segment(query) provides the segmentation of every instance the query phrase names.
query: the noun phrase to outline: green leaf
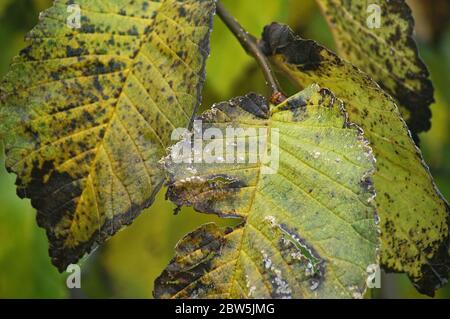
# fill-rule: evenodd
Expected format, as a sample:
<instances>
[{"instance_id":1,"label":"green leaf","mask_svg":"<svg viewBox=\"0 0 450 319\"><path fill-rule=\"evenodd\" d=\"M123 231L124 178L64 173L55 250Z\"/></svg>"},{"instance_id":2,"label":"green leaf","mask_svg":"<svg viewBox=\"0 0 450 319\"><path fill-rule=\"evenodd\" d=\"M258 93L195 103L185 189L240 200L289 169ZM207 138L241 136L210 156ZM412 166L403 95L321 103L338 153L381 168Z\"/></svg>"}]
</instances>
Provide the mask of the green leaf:
<instances>
[{"instance_id":1,"label":"green leaf","mask_svg":"<svg viewBox=\"0 0 450 319\"><path fill-rule=\"evenodd\" d=\"M377 170L373 178L377 194L376 203L381 222L381 261L385 268L389 270L407 273L421 292L431 294L439 287L446 283L449 266L448 246L449 242L449 206L438 190L419 150L414 143L394 101L367 75L349 63L341 59L333 53L310 40L304 40L294 34L287 26L276 23L266 27L263 36L263 44L265 52L272 56L272 61L300 87L314 83L330 89L345 103L350 120L361 127L370 143L377 161Z\"/></svg>"},{"instance_id":2,"label":"green leaf","mask_svg":"<svg viewBox=\"0 0 450 319\"><path fill-rule=\"evenodd\" d=\"M218 154L216 163L179 163L177 149L193 140L200 141L201 136L195 133L174 146L165 162L169 175L168 197L177 205L193 206L196 211L241 219L241 223L233 228L220 228L214 224L207 224L188 235L177 245L175 257L155 283L155 298L341 298L362 297L366 290L367 266L377 263L378 237L370 176L374 168L373 156L360 130L346 120L347 116L340 103L331 92L314 85L277 106L269 106L262 96L251 94L216 105L201 117L204 134L210 128L220 129L225 138L215 137L212 143L218 143L227 149L222 159L227 159L228 164L220 160L222 156ZM259 143L261 153L264 137L268 142L271 155L279 153L279 167L258 161L253 164L250 158L255 154L247 147L234 154L234 148L226 147L243 142ZM229 128L247 128L247 137L241 136L236 139L224 135ZM245 163L228 162L228 157L245 158ZM262 135L254 134L262 129Z\"/></svg>"},{"instance_id":3,"label":"green leaf","mask_svg":"<svg viewBox=\"0 0 450 319\"><path fill-rule=\"evenodd\" d=\"M370 75L387 92L398 101L402 115L406 120L409 128L416 134L431 129L431 116L430 105L434 102L433 95L433 87L429 77L429 72L419 56L418 49L413 37L414 29L414 20L410 9L405 0L394 0L390 1L378 0L371 1L363 0L316 0L328 21L334 37L340 56L346 59ZM372 17L377 14L375 4L380 10L380 23L379 27L370 28Z\"/></svg>"},{"instance_id":4,"label":"green leaf","mask_svg":"<svg viewBox=\"0 0 450 319\"><path fill-rule=\"evenodd\" d=\"M119 0L113 1L86 0L77 2L81 9L81 29L72 29L66 23L71 14L67 7L73 1L58 1L41 15L41 21L28 35L29 45L14 60L10 70L1 84L0 101L1 133L5 140L7 169L17 175L17 190L20 197L31 198L32 204L38 211L38 224L46 229L50 242L50 253L53 263L61 271L133 220L143 209L151 204L165 177L157 163L164 154L173 128L186 127L200 102L200 94L204 80L204 68L209 49L209 37L215 5L215 0L166 0L162 2Z\"/></svg>"}]
</instances>

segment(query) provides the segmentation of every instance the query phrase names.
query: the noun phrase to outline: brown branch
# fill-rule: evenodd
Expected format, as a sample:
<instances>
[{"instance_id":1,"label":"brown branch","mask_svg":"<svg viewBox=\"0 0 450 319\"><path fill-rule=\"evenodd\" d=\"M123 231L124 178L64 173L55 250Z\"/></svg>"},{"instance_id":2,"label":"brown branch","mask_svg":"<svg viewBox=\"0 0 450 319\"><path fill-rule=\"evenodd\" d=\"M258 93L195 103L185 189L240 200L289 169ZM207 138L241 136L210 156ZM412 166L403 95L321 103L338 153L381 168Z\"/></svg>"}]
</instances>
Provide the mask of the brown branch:
<instances>
[{"instance_id":1,"label":"brown branch","mask_svg":"<svg viewBox=\"0 0 450 319\"><path fill-rule=\"evenodd\" d=\"M261 50L258 45L256 38L247 32L225 8L219 0L217 3L217 13L218 15L224 23L239 41L241 45L249 55L250 55L256 60L260 67L266 80L266 82L272 94L271 99L271 103L278 104L286 99L274 74L267 57L265 55Z\"/></svg>"}]
</instances>

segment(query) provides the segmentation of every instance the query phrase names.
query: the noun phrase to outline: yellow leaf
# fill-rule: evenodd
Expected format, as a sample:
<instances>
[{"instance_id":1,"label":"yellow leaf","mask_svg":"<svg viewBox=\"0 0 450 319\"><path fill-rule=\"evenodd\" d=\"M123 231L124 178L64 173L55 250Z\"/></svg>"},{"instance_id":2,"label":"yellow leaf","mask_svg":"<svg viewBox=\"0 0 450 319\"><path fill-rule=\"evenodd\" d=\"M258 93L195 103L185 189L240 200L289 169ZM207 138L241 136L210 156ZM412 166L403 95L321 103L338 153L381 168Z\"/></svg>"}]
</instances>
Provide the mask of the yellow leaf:
<instances>
[{"instance_id":1,"label":"yellow leaf","mask_svg":"<svg viewBox=\"0 0 450 319\"><path fill-rule=\"evenodd\" d=\"M338 0L316 0L329 23L340 55L342 57L369 74L382 88L398 101L401 113L407 122L408 126L414 134L429 130L431 126L431 115L430 106L433 102L433 87L429 77L429 72L419 56L418 49L413 37L414 29L414 20L410 9L405 0L386 1L382 0L354 0L350 1Z\"/></svg>"},{"instance_id":2,"label":"yellow leaf","mask_svg":"<svg viewBox=\"0 0 450 319\"><path fill-rule=\"evenodd\" d=\"M215 0L156 1L102 0L80 0L74 9L72 1L60 0L40 15L40 22L28 35L29 45L14 59L9 72L1 84L0 97L1 133L5 140L7 169L18 176L16 184L19 196L31 198L32 204L38 211L38 224L46 229L50 244L50 254L54 265L61 271L132 221L143 209L151 204L163 181L164 177L157 162L165 153L173 129L187 126L200 102L200 93L203 85L205 63L209 49L209 37L215 5Z\"/></svg>"},{"instance_id":3,"label":"yellow leaf","mask_svg":"<svg viewBox=\"0 0 450 319\"><path fill-rule=\"evenodd\" d=\"M304 40L294 34L287 26L275 23L265 28L263 36L263 44L265 52L272 57L273 62L283 71L300 87L313 83L317 83L332 90L343 101L348 112L349 120L360 126L369 140L377 161L377 170L373 177L377 196L376 200L378 213L381 220L381 261L385 268L389 270L407 273L421 292L431 294L439 287L447 282L449 259L448 253L449 237L449 206L437 188L419 149L415 145L393 99L387 94L367 75L351 64L341 59L333 53L311 40Z\"/></svg>"}]
</instances>

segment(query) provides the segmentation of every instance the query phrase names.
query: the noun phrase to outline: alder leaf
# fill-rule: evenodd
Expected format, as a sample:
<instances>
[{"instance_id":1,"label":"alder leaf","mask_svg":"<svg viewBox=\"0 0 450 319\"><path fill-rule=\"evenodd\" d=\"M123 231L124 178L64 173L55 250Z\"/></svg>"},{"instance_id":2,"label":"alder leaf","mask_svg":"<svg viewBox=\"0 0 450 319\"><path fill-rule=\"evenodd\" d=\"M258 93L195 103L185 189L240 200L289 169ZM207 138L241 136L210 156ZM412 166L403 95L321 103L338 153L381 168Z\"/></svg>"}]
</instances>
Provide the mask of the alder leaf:
<instances>
[{"instance_id":1,"label":"alder leaf","mask_svg":"<svg viewBox=\"0 0 450 319\"><path fill-rule=\"evenodd\" d=\"M212 141L226 149L224 157L216 152L216 163L180 163L180 159L188 159L190 151L178 156L176 150L200 140L201 134L187 135L184 140L174 146L165 161L169 177L168 197L177 205L193 206L199 212L216 214L223 217L238 217L242 221L237 227L224 229L212 224L207 224L188 235L177 245L175 257L155 283L155 298L343 298L362 297L366 291L367 267L377 263L378 232L372 199L374 194L370 179L374 166L373 156L360 130L347 121L347 116L341 104L330 91L312 86L277 106L269 106L264 98L254 93L216 105L202 116L202 133L208 134L208 128L215 128L224 133L222 139L218 133ZM259 143L259 154L279 154L279 163L252 160L256 152L249 149L253 143ZM246 130L247 138L242 135L235 139L225 133L231 128ZM243 149L238 146L246 140L250 144ZM264 137L270 146L264 147ZM205 146L203 156L210 145Z\"/></svg>"},{"instance_id":2,"label":"alder leaf","mask_svg":"<svg viewBox=\"0 0 450 319\"><path fill-rule=\"evenodd\" d=\"M76 11L67 7L75 2L59 0L40 16L41 21L28 35L29 45L14 60L10 70L1 84L1 128L6 147L6 167L17 175L18 196L30 198L38 213L38 224L47 230L52 262L61 271L132 221L143 209L151 204L163 181L164 175L157 163L170 143L172 129L187 126L200 102L200 94L204 81L204 69L209 50L209 37L215 5L215 0L156 1L130 0L102 1L84 0L76 1L81 10L80 29L72 28L66 23Z\"/></svg>"},{"instance_id":3,"label":"alder leaf","mask_svg":"<svg viewBox=\"0 0 450 319\"><path fill-rule=\"evenodd\" d=\"M266 54L272 55L272 61L300 87L315 83L332 90L345 104L350 121L360 126L370 143L377 161L377 170L373 177L375 188L377 192L376 204L381 221L381 261L385 268L389 270L407 273L413 281L420 292L432 295L436 289L446 283L449 269L449 206L437 188L419 150L414 143L393 99L380 88L369 76L312 40L305 40L295 35L288 26L275 23L265 28L261 45Z\"/></svg>"},{"instance_id":4,"label":"alder leaf","mask_svg":"<svg viewBox=\"0 0 450 319\"><path fill-rule=\"evenodd\" d=\"M414 29L414 20L410 9L405 0L393 0L389 1L379 0L368 1L364 0L316 0L329 24L333 34L340 56L366 72L384 89L397 100L401 113L414 135L430 129L431 125L431 115L430 106L434 101L433 95L434 91L429 76L429 72L419 56L418 49L413 37ZM377 21L377 15L381 18Z\"/></svg>"}]
</instances>

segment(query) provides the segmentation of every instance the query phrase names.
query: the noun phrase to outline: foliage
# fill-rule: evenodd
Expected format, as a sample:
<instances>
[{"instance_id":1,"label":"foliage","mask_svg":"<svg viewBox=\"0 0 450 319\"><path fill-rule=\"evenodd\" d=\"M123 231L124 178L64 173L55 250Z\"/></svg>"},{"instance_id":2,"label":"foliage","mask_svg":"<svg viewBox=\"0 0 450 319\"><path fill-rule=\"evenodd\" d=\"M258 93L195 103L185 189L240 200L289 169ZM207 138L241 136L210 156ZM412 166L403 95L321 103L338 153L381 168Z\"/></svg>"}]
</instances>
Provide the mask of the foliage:
<instances>
[{"instance_id":1,"label":"foliage","mask_svg":"<svg viewBox=\"0 0 450 319\"><path fill-rule=\"evenodd\" d=\"M0 194L0 201L2 205L0 211L0 251L0 267L2 275L0 275L0 297L19 298L63 298L68 296L64 283L64 279L48 261L47 252L47 243L44 231L35 226L35 213L27 201L12 201L8 199L16 197L14 187L9 187L15 179L2 170L0 174L0 186L2 190Z\"/></svg>"},{"instance_id":2,"label":"foliage","mask_svg":"<svg viewBox=\"0 0 450 319\"><path fill-rule=\"evenodd\" d=\"M207 224L187 236L177 245L175 258L156 282L155 296L185 298L189 296L223 298L344 298L362 296L366 289L367 266L377 263L378 234L374 219L375 211L372 201L375 194L370 180L374 167L374 159L360 131L349 123L344 109L330 92L314 85L277 106L269 106L262 96L251 94L214 106L201 117L204 132L210 127L219 128L223 133L224 138L216 137L211 144L240 143L244 139L255 139L255 133L262 129L266 129L268 147L272 153L279 152L279 167L276 171L261 159L255 164L178 164L176 155L170 155L166 162L169 179L168 197L177 204L192 206L200 212L217 214L222 217L239 217L243 222L233 228L220 229L214 224ZM243 127L249 130L248 137L225 138L226 131L231 127L237 129ZM255 155L247 149L235 155L247 159ZM193 137L188 136L172 148L181 147ZM234 148L228 148L224 158L234 156ZM279 135L279 145L274 138L274 134Z\"/></svg>"},{"instance_id":3,"label":"foliage","mask_svg":"<svg viewBox=\"0 0 450 319\"><path fill-rule=\"evenodd\" d=\"M79 31L66 27L68 1L59 1L41 15L41 22L27 35L30 43L15 59L2 84L1 101L4 120L2 127L5 137L7 169L17 174L18 196L31 198L32 204L38 211L38 224L47 230L52 261L61 271L126 225L131 223L140 212L151 204L163 181L163 176L157 164L169 143L172 129L186 126L199 104L204 77L205 60L209 49L209 37L214 1L157 2L135 1L125 6L119 2L114 5L90 0L79 3L83 8L82 27Z\"/></svg>"},{"instance_id":4,"label":"foliage","mask_svg":"<svg viewBox=\"0 0 450 319\"><path fill-rule=\"evenodd\" d=\"M429 130L431 126L431 112L429 107L433 100L433 87L429 78L429 72L419 56L416 44L413 39L414 23L411 11L407 3L402 0L396 0L388 3L380 0L371 2L371 6L378 5L381 11L380 28L368 28L366 24L368 17L367 12L373 12L367 6L367 1L363 0L344 1L338 0L317 0L328 21L332 26L332 30L338 49L338 54L369 74L393 97L397 100L402 116L407 122L409 128L414 134Z\"/></svg>"},{"instance_id":5,"label":"foliage","mask_svg":"<svg viewBox=\"0 0 450 319\"><path fill-rule=\"evenodd\" d=\"M448 271L449 258L447 249L449 232L448 223L450 207L437 189L419 150L414 143L394 101L385 93L368 76L313 41L305 40L295 36L286 25L272 24L266 28L263 37L265 49L273 58L276 64L301 86L315 82L334 91L338 98L342 99L348 109L349 120L361 126L370 142L377 160L377 170L374 176L374 184L377 192L376 203L381 222L381 262L388 269L407 273L416 284L419 290L432 295L436 287L445 284Z\"/></svg>"},{"instance_id":6,"label":"foliage","mask_svg":"<svg viewBox=\"0 0 450 319\"><path fill-rule=\"evenodd\" d=\"M414 282L420 291L430 294L441 285L448 273L448 253L446 248L448 244L448 214L445 200L441 196L428 172L420 153L410 138L400 115L399 110L411 129L418 133L429 128L429 105L432 99L432 93L426 68L418 57L416 46L411 37L413 28L411 15L407 6L402 0L393 1L388 4L382 3L383 12L387 12L385 32L364 29L364 24L367 14L361 1L355 1L355 6L351 6L347 1L317 0L330 24L334 33L339 53L347 62L321 46L294 36L283 39L294 43L295 52L285 52L275 45L266 49L267 55L274 55L273 61L294 79L294 90L283 80L283 87L291 90L294 95L289 104L299 96L310 97L311 88L299 95L295 92L315 82L334 91L321 90L311 95L327 93L329 97L336 95L332 108L314 108L318 105L288 109L282 107L270 106L271 110L279 110L267 117L288 116L296 109L300 114L307 115L314 111L323 112L338 122L358 124L365 132L360 131L353 125L340 129L355 134L356 144L361 143L364 138L369 140L377 161L373 178L378 196L374 199L381 221L381 258L386 269L406 272ZM103 92L94 89L100 81L101 88L111 92L115 89L126 92L117 96L117 105L113 106L114 114L106 114L104 119L110 123L117 122L115 114L123 114L126 121L121 130L115 129L96 140L103 145L109 140L104 137L110 135L110 145L116 147L117 164L121 175L136 195L136 206L130 201L128 210L125 205L117 211L106 204L109 202L105 200L98 216L92 205L85 206L86 217L76 220L76 216L81 216L82 210L78 209L78 215L69 211L60 211L60 215L65 215L68 220L74 218L74 228L78 228L85 224L90 225L91 230L78 232L75 236L75 247L81 247L77 253L71 252L70 245L60 245L59 253L54 249L52 255L59 254L59 260L54 260L59 266L60 270L64 270L66 264L77 260L94 246L100 244L122 226L132 221L146 206L152 202L163 179L161 168L156 163L165 153L165 147L170 145L169 130L165 130L160 120L147 128L145 123L130 115L130 105L121 102L126 99L121 96L133 91L124 84L128 84L128 77L120 79L120 75L127 73L136 74L144 70L145 62L139 60L140 52L136 51L136 43L152 46L152 38L148 44L146 35L155 34L171 34L171 27L158 29L156 21L161 20L161 15L169 15L170 10L165 14L133 19L133 4L136 10L140 2L132 1L118 0L106 7L94 7L105 3L101 1L90 1L85 4L91 9L83 13L85 18L93 19L91 23L84 26L81 33L74 35L72 30L62 28L67 14L62 5L63 1L59 1L43 15L43 19L31 33L45 35L44 39L30 38L35 43L22 52L22 58L15 59L2 87L2 105L0 112L2 119L2 134L5 139L8 158L6 166L11 166L11 161L21 161L20 152L25 152L24 146L29 149L39 148L40 139L43 138L44 148L60 134L75 132L92 126L98 113L90 112L95 118L83 120L82 114L74 114L55 119L62 122L54 122L34 123L42 125L29 126L33 118L39 114L43 115L52 108L57 108L80 102L75 98L75 94L86 101L94 97L99 100L92 103L92 110L107 109ZM114 238L100 249L99 253L91 256L83 268L87 270L87 278L95 285L104 285L102 292L96 292L107 296L113 290L115 296L148 296L151 289L151 282L170 258L170 248L183 233L200 226L197 230L185 237L177 246L176 256L157 281L155 293L159 297L204 296L208 294L232 297L240 296L249 297L323 297L336 296L359 297L365 292L364 269L367 263L376 260L376 240L372 241L373 247L360 252L362 243L350 240L358 248L353 251L343 251L339 248L342 243L338 230L347 229L343 226L337 227L332 217L316 219L308 218L308 223L329 222L335 236L335 245L331 247L318 242L304 228L296 219L299 215L288 209L288 213L293 216L293 228L284 228L289 222L283 223L282 213L275 209L270 211L257 202L250 205L249 215L240 215L240 223L224 223L219 219L206 216L200 217L188 209L182 209L180 217L174 218L163 211L171 210L160 195L154 206L132 227ZM200 95L202 66L207 56L194 49L191 53L199 58L198 63L190 59L186 64L194 63L190 67L199 66L200 79L188 88L189 81L181 80L180 85L186 85L184 92L191 93L195 91L197 95L191 99L185 95L179 100L178 91L174 92L177 97L176 101L164 101L166 85L163 78L172 76L179 79L183 72L172 73L161 70L160 74L141 72L144 84L149 86L150 95L163 102L149 105L146 99L138 99L136 105L150 112L161 104L163 113L179 108L185 116L174 115L173 120L182 127L187 125L197 105L196 100L202 95L207 102L203 105L209 105L218 100L228 100L230 96L242 95L252 90L267 94L263 86L264 80L252 59L245 56L220 22L216 20L212 40L212 56L208 65L208 78L205 92ZM255 7L249 0L244 3L232 1L223 2L253 33L259 32L263 25L272 20L286 20L302 34L313 35L317 39L327 38L321 17L311 11L311 0L301 4L294 1L262 1ZM448 194L448 170L445 164L448 153L448 140L447 135L448 111L444 108L449 102L444 85L446 77L440 71L445 65L445 46L439 50L431 48L426 52L425 57L437 84L436 98L438 102L434 107L436 113L433 119L433 127L430 133L421 136L422 146L425 156L430 162L432 170L437 173L437 181L443 192ZM238 188L237 194L227 191L228 179L210 179L213 184L195 185L209 190L210 198L194 193L199 190L195 187L187 189L185 184L176 179L172 170L168 195L177 204L193 205L198 210L222 215L222 210L241 205L245 202L246 196L238 197L250 191ZM43 165L46 159L74 162L72 157L83 156L83 147L70 148L68 144L59 148L53 147L46 153L39 153L36 157L37 161L30 161L30 165L39 168L41 175L41 185L30 192L31 171L22 171L24 178L17 180L23 195L39 196L49 191L48 182L54 174L50 167L50 171ZM73 54L81 54L83 49L91 52L115 46L119 60L127 65L117 70L118 80L114 80L114 74L104 76L98 73L98 68L89 62L100 62L104 65L108 60L108 56L98 56L92 61L67 57L67 50L55 43L48 46L47 31L58 37L58 42L67 40L71 47L80 49ZM300 161L317 169L316 162L320 162L320 170L327 167L320 156L309 163L307 154L300 151L308 147L295 141L285 141L282 136L280 145L296 151L293 157L288 154L282 156L280 172L284 173L283 168L298 177L293 184L302 186L309 181L304 176L314 175L314 170L301 166L292 168L290 161ZM57 276L42 260L39 274L31 272L27 273L31 281L38 276L55 279L56 284L48 287L47 293L39 290L43 283L36 282L37 291L23 291L23 295L63 296ZM332 204L334 200L345 206L345 197L339 195L337 199L328 199L316 193L299 203L299 198L285 196L289 194L293 195L294 191L282 192L283 183L279 188L265 194L275 200L286 199L280 204L287 205L294 202L299 208L315 198L324 199L326 205ZM108 194L118 197L117 203L125 203L120 197L124 195L116 192L104 192L107 181L117 177L98 179L101 183L93 184L96 174L89 174L90 187L82 187L77 196L84 198L99 198ZM158 182L146 184L141 173L137 174L136 166L131 158L135 155L144 155ZM28 253L25 243L30 241L30 237L12 236L12 232L5 230L4 234L11 243L7 250ZM47 229L50 239L55 239L55 234L64 239L67 233L61 225L49 223L51 216L47 217L38 209L39 221L47 219ZM249 236L250 231L245 231L255 226L261 227L261 234L274 241L275 246L264 245L267 258L257 248L265 239L254 242L258 235ZM141 40L133 41L129 35L119 33L135 24L142 26L156 25L156 29L145 29ZM335 279L327 277L323 280L319 275L332 273L343 269L347 270L342 288L332 288L340 274ZM305 254L310 261L321 260L320 270L308 278L308 272L297 271L306 265ZM22 234L30 234L36 231L30 226L28 217L6 227L14 229L26 226ZM40 64L25 60L31 57L41 56L45 52L55 55L58 59ZM148 134L140 135L142 131L151 128L168 141L165 145L158 145ZM5 285L5 281L0 274L0 295L19 295L12 292L14 279ZM84 161L78 165L67 167L64 173L73 174L67 181L71 181L78 174L77 170L86 166L94 166ZM369 218L366 227L360 228L362 235L371 237L376 227L374 218ZM328 143L335 150L345 145L335 136L331 137L329 133L321 143ZM398 102L399 111L393 99L387 96L369 77L356 69L349 62L355 64L372 77ZM32 241L40 244L40 249L32 249L38 258L42 257L43 233L38 232ZM176 58L172 53L152 47L148 54L160 52L160 57ZM235 257L230 263L220 269L219 273L209 270L222 263L231 255ZM44 197L37 204L47 201L47 205L55 205L61 199L57 197ZM130 130L136 134L129 134L130 140L140 141L134 150L132 142L123 141L125 131ZM241 175L236 172L226 172L231 175L233 183L241 177L251 179L252 174ZM298 60L313 59L312 69L301 67ZM206 3L211 1L190 0L177 2L177 5ZM393 71L388 73L381 65L391 64L399 59L403 62L399 64L393 64ZM6 266L11 258L11 253L0 255L0 262ZM391 43L394 48L394 57L382 47L385 42ZM17 216L33 216L26 212L31 209L25 201L20 208L21 212L27 214ZM260 6L268 10L258 10L265 13L256 15L259 19L254 19L252 9ZM316 142L312 136L297 133L298 139ZM102 8L107 12L116 12L117 16L108 13L108 19L99 18ZM356 214L363 214L354 203L347 206ZM33 0L36 8L48 5L43 0ZM78 36L84 41L91 36L91 45L74 41ZM255 257L254 268L249 267L248 259L243 255ZM233 248L236 236L244 245L238 249ZM114 38L114 43L96 40L95 37ZM8 209L3 208L1 217L9 222ZM198 250L194 250L199 240L209 243ZM151 8L157 13L160 9L160 3L152 2ZM95 35L91 32L109 30L110 35ZM298 260L288 254L296 251L303 253ZM82 76L83 80L76 88L78 79L72 81L68 78ZM168 41L162 46L178 46L177 41ZM179 178L185 180L186 174L178 167ZM197 14L207 17L213 10L207 12L199 10ZM74 119L74 127L64 126L69 119ZM298 118L292 118L297 127L304 123ZM347 262L338 259L341 253L346 253ZM208 34L208 23L204 23L203 36ZM275 174L268 179L275 182L281 177ZM368 108L370 112L367 116L354 111L363 111ZM220 225L209 224L199 226L206 221L214 221ZM379 112L373 106L373 100L380 109L389 112ZM285 246L278 245L277 239L289 243ZM352 21L353 28L348 28L344 21ZM382 180L387 177L395 180L398 184ZM243 114L252 116L243 108L237 107ZM201 279L191 284L192 279L202 274ZM262 187L266 184L255 182L254 188ZM110 222L107 228L108 220L118 220L117 226ZM95 154L91 164L96 163L99 156ZM362 175L369 176L353 170L353 176ZM400 32L400 36L393 42L388 42ZM91 288L85 284L85 292L89 294ZM373 191L363 187L367 196ZM261 277L255 272L248 269L261 270ZM124 12L116 9L125 6L128 10ZM329 171L329 176L334 177L337 171ZM20 0L19 6L32 0ZM56 182L63 183L66 175L62 179L58 177ZM54 16L59 6L61 15ZM4 34L0 29L0 39L5 39ZM128 53L127 62L120 60ZM349 94L348 88L356 92L356 95ZM95 169L88 167L87 171L96 173ZM332 186L324 185L324 190L330 190ZM164 0L161 7L173 0ZM5 6L5 11L14 6L10 4ZM3 182L12 191L10 182ZM372 205L367 203L367 210L373 209ZM270 261L271 267L266 269L265 264ZM106 229L105 234L101 234L102 226ZM344 179L342 185L352 182ZM142 156L140 162L145 166L145 161ZM237 271L230 274L229 267ZM266 44L273 40L264 38ZM122 218L125 211L129 218ZM153 229L147 235L145 229ZM5 62L5 57L1 57L0 62ZM404 148L395 142L404 143ZM234 119L233 123L239 123L239 119ZM58 151L64 147L66 153ZM12 244L23 241L23 245ZM184 271L188 265L192 270ZM127 47L121 46L128 43L132 45ZM11 194L8 201L14 201ZM303 283L299 278L309 280ZM208 170L202 166L198 170ZM89 218L93 219L90 223L86 223ZM293 235L290 242L288 234ZM179 15L181 11L171 13ZM331 14L338 16L334 20ZM366 37L372 41L363 41ZM22 67L27 64L34 67ZM9 272L15 272L11 266ZM258 96L257 101L264 100ZM252 94L245 97L256 97ZM88 238L91 232L91 243ZM429 276L436 273L440 276ZM191 90L196 86L199 90ZM36 207L36 199L32 202ZM128 24L123 21L133 21ZM16 41L16 46L22 42ZM364 57L359 56L364 51ZM91 77L93 81L85 80ZM219 209L211 211L212 207ZM385 194L394 198L389 199ZM412 99L405 99L406 95ZM390 35L389 39L383 37Z\"/></svg>"}]
</instances>

